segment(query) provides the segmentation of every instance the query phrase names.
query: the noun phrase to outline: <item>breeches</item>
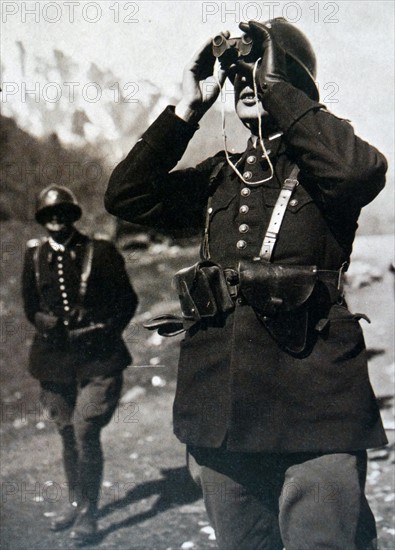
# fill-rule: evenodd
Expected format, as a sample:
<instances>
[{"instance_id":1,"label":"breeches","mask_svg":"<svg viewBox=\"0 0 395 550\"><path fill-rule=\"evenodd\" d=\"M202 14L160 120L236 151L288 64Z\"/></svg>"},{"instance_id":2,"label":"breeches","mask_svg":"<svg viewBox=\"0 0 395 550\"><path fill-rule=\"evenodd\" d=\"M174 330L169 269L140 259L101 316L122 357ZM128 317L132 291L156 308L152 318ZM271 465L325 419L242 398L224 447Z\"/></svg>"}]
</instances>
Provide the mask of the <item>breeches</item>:
<instances>
[{"instance_id":1,"label":"breeches","mask_svg":"<svg viewBox=\"0 0 395 550\"><path fill-rule=\"evenodd\" d=\"M364 493L367 460L365 452L320 455L307 453L287 455L230 452L225 449L213 449L189 447L189 467L194 478L201 484L208 516L215 530L218 547L224 550L331 550L359 550L376 548L376 535L375 522Z\"/></svg>"},{"instance_id":2,"label":"breeches","mask_svg":"<svg viewBox=\"0 0 395 550\"><path fill-rule=\"evenodd\" d=\"M42 382L41 400L50 417L55 423L60 434L65 434L72 426L79 455L79 460L86 462L95 462L101 456L100 431L110 421L118 402L122 386L122 373L111 377L99 376L84 380L80 383L62 384L47 382Z\"/></svg>"}]
</instances>

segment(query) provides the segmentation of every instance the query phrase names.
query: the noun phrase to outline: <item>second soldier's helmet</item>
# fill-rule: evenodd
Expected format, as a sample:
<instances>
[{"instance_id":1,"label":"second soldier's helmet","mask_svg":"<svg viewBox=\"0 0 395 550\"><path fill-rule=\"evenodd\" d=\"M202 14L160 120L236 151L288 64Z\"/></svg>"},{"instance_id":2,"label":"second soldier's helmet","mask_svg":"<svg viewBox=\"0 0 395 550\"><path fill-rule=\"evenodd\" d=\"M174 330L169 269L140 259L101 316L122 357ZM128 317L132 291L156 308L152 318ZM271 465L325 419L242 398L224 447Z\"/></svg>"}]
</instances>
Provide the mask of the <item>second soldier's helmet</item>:
<instances>
[{"instance_id":1,"label":"second soldier's helmet","mask_svg":"<svg viewBox=\"0 0 395 550\"><path fill-rule=\"evenodd\" d=\"M64 214L70 222L75 222L81 217L82 211L75 196L69 188L60 185L52 184L41 191L37 199L35 217L37 222L41 224L45 224L52 213L55 210Z\"/></svg>"}]
</instances>

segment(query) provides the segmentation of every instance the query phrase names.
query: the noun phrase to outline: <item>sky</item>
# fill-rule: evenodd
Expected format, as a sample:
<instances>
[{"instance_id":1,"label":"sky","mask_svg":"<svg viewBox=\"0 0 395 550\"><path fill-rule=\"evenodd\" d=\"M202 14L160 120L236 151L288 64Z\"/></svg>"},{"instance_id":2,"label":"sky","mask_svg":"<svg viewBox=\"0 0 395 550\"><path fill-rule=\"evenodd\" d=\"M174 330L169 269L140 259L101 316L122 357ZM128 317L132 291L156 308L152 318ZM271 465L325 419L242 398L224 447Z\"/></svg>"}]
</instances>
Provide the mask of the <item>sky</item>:
<instances>
[{"instance_id":1,"label":"sky","mask_svg":"<svg viewBox=\"0 0 395 550\"><path fill-rule=\"evenodd\" d=\"M138 1L134 2L110 0L88 1L12 1L2 0L2 81L18 81L21 75L12 71L18 64L19 53L15 42L20 41L38 57L47 58L55 47L73 57L81 67L92 61L122 77L124 84L149 79L161 89L171 90L181 80L183 66L206 39L227 28L234 34L238 33L237 22L253 18L263 21L272 16L285 16L307 34L315 49L318 61L318 80L322 99L334 113L349 119L381 147L387 147L393 110L394 54L394 5L392 1L359 0L328 2L307 1L289 2L272 1L224 2L176 1ZM388 148L392 151L392 142Z\"/></svg>"},{"instance_id":2,"label":"sky","mask_svg":"<svg viewBox=\"0 0 395 550\"><path fill-rule=\"evenodd\" d=\"M112 71L120 79L111 93L116 94L115 87L129 87L125 90L139 100L144 100L144 81L149 80L168 95L181 83L183 66L206 39L226 29L237 35L239 22L248 19L266 20L274 16L284 16L304 31L312 43L318 60L318 82L322 100L332 112L351 121L359 135L378 147L392 161L394 148L394 3L390 0L339 0L335 2L301 1L251 1L243 2L191 1L136 1L98 0L14 1L2 0L1 26L2 82L15 83L19 92L2 98L2 111L7 115L8 106L21 101L21 80L32 86L28 74L22 75L20 68L21 52L17 42L22 42L28 55L35 57L38 66L53 56L53 50L58 49L75 61L73 81L80 79L80 87L84 85L87 67L92 61L102 70ZM227 108L232 109L231 96Z\"/></svg>"}]
</instances>

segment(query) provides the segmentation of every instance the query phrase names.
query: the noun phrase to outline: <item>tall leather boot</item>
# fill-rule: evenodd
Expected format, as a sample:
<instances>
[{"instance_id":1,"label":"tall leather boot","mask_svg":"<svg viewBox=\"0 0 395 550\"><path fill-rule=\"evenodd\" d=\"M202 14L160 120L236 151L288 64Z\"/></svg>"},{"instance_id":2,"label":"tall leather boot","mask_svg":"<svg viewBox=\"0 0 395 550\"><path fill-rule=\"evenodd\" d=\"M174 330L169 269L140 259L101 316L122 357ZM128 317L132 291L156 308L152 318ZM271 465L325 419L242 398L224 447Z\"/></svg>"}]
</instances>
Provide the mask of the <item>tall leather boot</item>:
<instances>
[{"instance_id":1,"label":"tall leather boot","mask_svg":"<svg viewBox=\"0 0 395 550\"><path fill-rule=\"evenodd\" d=\"M79 474L80 478L81 492L82 500L81 505L78 509L78 516L71 533L70 537L76 544L81 545L91 542L95 537L97 533L97 507L100 494L103 466L103 460L100 452L99 456L95 456L95 462L91 462L81 461Z\"/></svg>"},{"instance_id":2,"label":"tall leather boot","mask_svg":"<svg viewBox=\"0 0 395 550\"><path fill-rule=\"evenodd\" d=\"M76 519L78 514L78 504L81 499L80 495L79 482L78 454L73 426L69 425L60 430L63 446L63 464L66 478L68 485L68 501L63 507L59 515L52 520L50 528L54 531L58 531L66 529L72 526Z\"/></svg>"}]
</instances>

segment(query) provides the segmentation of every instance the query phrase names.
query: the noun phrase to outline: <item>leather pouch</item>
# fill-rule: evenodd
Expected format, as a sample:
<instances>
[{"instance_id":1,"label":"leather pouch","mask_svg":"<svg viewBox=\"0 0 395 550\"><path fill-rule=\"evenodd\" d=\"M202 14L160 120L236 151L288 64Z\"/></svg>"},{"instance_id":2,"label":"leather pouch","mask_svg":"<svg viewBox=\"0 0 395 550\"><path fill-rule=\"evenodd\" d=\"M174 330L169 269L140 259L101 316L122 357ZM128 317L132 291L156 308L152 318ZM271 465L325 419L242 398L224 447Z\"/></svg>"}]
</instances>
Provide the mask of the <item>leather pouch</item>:
<instances>
[{"instance_id":1,"label":"leather pouch","mask_svg":"<svg viewBox=\"0 0 395 550\"><path fill-rule=\"evenodd\" d=\"M240 260L239 265L239 278L240 288L248 303L262 314L272 315L279 311L293 311L304 304L309 299L313 292L317 279L317 266L309 266L279 265L263 261Z\"/></svg>"},{"instance_id":2,"label":"leather pouch","mask_svg":"<svg viewBox=\"0 0 395 550\"><path fill-rule=\"evenodd\" d=\"M173 283L178 293L182 312L184 319L188 320L197 321L203 318L214 317L217 313L222 312L229 311L235 307L230 296L223 271L215 262L203 261L197 263L190 267L183 269L176 273L173 279Z\"/></svg>"},{"instance_id":3,"label":"leather pouch","mask_svg":"<svg viewBox=\"0 0 395 550\"><path fill-rule=\"evenodd\" d=\"M239 280L241 292L248 303L255 311L257 316L266 327L276 341L286 350L296 354L302 353L306 349L310 321L308 302L313 293L317 280L317 266L308 266L280 265L262 261L241 260L239 264Z\"/></svg>"}]
</instances>

